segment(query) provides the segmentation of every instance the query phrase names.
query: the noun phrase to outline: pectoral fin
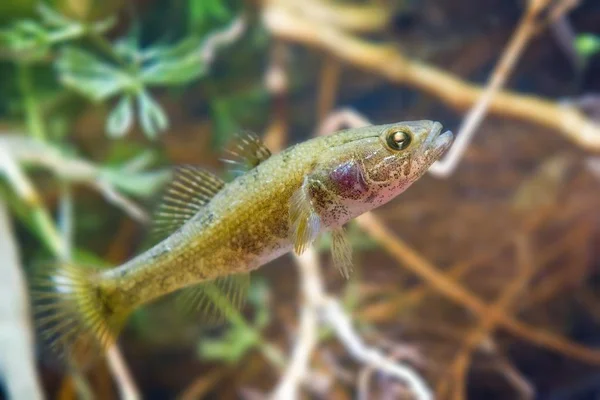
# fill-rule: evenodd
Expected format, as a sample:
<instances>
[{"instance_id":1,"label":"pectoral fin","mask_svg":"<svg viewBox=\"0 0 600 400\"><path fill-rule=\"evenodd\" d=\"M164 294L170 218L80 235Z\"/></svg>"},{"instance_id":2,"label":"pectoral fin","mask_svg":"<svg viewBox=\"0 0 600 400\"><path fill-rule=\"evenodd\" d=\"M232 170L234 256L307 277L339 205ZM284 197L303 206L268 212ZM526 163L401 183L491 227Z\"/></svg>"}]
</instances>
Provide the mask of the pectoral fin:
<instances>
[{"instance_id":1,"label":"pectoral fin","mask_svg":"<svg viewBox=\"0 0 600 400\"><path fill-rule=\"evenodd\" d=\"M292 196L290 201L289 220L291 231L292 241L294 245L294 250L296 254L300 255L309 247L316 238L321 228L321 218L314 209L311 203L307 190L307 183L305 182Z\"/></svg>"},{"instance_id":2,"label":"pectoral fin","mask_svg":"<svg viewBox=\"0 0 600 400\"><path fill-rule=\"evenodd\" d=\"M332 231L332 245L331 249L334 266L338 269L344 278L348 279L352 270L352 249L348 238L343 227L341 227Z\"/></svg>"}]
</instances>

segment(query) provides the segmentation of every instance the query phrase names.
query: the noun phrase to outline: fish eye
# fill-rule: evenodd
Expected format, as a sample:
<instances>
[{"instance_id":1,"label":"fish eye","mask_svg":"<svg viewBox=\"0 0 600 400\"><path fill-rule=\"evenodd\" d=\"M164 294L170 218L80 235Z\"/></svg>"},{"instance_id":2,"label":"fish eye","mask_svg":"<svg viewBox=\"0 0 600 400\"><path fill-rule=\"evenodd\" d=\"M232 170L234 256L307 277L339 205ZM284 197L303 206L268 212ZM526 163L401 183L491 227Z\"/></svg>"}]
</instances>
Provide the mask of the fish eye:
<instances>
[{"instance_id":1,"label":"fish eye","mask_svg":"<svg viewBox=\"0 0 600 400\"><path fill-rule=\"evenodd\" d=\"M406 149L410 144L412 140L412 135L408 131L401 129L393 129L388 133L386 138L386 142L390 149L398 151Z\"/></svg>"}]
</instances>

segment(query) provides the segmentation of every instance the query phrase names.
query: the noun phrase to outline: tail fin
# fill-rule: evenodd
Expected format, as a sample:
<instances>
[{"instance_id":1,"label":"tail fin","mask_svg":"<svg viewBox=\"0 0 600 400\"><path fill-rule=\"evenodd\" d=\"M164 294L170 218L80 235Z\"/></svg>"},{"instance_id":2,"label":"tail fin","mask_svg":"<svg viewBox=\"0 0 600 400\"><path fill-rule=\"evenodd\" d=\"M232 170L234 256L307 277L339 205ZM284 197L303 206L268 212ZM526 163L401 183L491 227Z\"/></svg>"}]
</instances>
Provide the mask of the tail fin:
<instances>
[{"instance_id":1,"label":"tail fin","mask_svg":"<svg viewBox=\"0 0 600 400\"><path fill-rule=\"evenodd\" d=\"M118 334L125 322L128 312L122 311L118 312L98 283L98 269L80 267L70 264L58 264L48 268L39 269L32 281L33 307L37 327L44 342L60 356L67 357L69 362L88 363L96 356L101 354L115 342Z\"/></svg>"}]
</instances>

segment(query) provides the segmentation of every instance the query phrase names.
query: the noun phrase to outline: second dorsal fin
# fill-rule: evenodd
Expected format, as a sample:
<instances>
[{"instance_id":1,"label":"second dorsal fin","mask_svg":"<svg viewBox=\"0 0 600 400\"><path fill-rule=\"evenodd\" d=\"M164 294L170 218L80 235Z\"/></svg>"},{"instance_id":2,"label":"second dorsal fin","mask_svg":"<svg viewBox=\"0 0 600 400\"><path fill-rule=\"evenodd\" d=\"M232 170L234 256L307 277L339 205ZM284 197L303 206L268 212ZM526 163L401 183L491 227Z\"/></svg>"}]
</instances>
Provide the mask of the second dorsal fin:
<instances>
[{"instance_id":1,"label":"second dorsal fin","mask_svg":"<svg viewBox=\"0 0 600 400\"><path fill-rule=\"evenodd\" d=\"M221 160L230 165L230 171L235 176L239 176L252 169L271 156L271 152L257 135L249 131L244 131L235 134L226 147L224 153L225 153Z\"/></svg>"},{"instance_id":2,"label":"second dorsal fin","mask_svg":"<svg viewBox=\"0 0 600 400\"><path fill-rule=\"evenodd\" d=\"M162 239L174 232L200 211L202 207L212 199L223 187L225 183L220 178L209 172L199 167L194 166L184 165L175 168L174 177L165 190L163 197L154 215L152 235L154 239Z\"/></svg>"}]
</instances>

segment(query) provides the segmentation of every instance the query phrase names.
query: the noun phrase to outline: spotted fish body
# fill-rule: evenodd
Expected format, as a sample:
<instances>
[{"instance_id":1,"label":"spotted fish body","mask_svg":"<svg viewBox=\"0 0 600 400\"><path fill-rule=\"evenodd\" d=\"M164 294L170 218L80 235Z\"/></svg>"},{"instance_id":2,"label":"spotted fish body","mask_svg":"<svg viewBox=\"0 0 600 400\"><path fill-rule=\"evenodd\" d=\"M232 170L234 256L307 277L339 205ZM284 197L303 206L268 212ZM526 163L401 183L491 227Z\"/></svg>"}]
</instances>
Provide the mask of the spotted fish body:
<instances>
[{"instance_id":1,"label":"spotted fish body","mask_svg":"<svg viewBox=\"0 0 600 400\"><path fill-rule=\"evenodd\" d=\"M111 345L131 310L154 299L183 288L191 294L188 298L194 308L210 306L211 299L206 296L207 285L217 285L235 304L241 301L247 282L248 272L292 250L301 254L323 231L333 231L333 259L345 276L350 268L350 247L343 234L343 225L350 220L391 200L426 172L430 165L442 155L452 141L451 132L441 133L441 124L430 121L418 121L351 129L303 142L273 156L254 136L240 137L235 154L251 167L228 184L199 168L185 167L179 170L170 186L157 216L158 227L164 227L168 236L152 248L115 269L90 271L72 266L61 266L49 274L55 285L48 310L76 321L68 331L60 331L49 324L44 328L61 343L68 345L76 337L87 337L105 347Z\"/></svg>"}]
</instances>

